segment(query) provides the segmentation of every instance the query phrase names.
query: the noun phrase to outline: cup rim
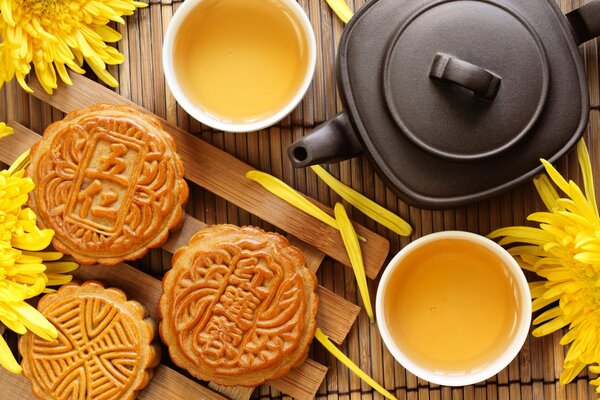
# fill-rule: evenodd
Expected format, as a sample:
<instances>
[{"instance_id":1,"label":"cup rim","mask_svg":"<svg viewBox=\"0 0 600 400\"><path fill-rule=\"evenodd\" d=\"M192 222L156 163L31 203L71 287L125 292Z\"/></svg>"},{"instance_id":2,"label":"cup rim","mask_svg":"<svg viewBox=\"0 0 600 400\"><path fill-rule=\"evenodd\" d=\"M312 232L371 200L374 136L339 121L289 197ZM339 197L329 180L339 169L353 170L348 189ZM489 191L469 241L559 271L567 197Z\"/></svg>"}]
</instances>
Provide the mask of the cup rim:
<instances>
[{"instance_id":1,"label":"cup rim","mask_svg":"<svg viewBox=\"0 0 600 400\"><path fill-rule=\"evenodd\" d=\"M516 261L506 250L495 242L481 235L464 231L445 231L426 235L413 241L398 252L388 264L380 280L376 297L376 312L379 331L387 348L395 359L406 369L418 377L435 384L446 386L462 386L474 384L485 380L497 374L507 366L518 354L527 338L531 322L531 297L528 284L525 275ZM515 279L517 284L519 299L521 306L520 320L516 334L502 354L482 369L473 373L437 374L419 365L410 359L399 347L394 341L390 333L384 314L383 298L390 278L402 260L409 253L422 246L434 241L444 239L462 239L479 244L493 251L503 260Z\"/></svg>"},{"instance_id":2,"label":"cup rim","mask_svg":"<svg viewBox=\"0 0 600 400\"><path fill-rule=\"evenodd\" d=\"M186 0L179 8L173 16L168 26L163 43L162 60L164 74L167 85L176 100L187 113L195 119L204 124L216 129L228 132L248 132L261 130L278 122L294 110L303 99L312 81L316 67L316 42L314 30L307 15L301 6L294 0L276 0L292 11L303 28L304 35L307 41L308 55L308 66L302 83L298 88L293 98L288 102L276 113L264 119L247 123L240 123L224 121L215 118L192 103L185 94L176 78L173 62L174 41L181 25L186 19L191 11L199 4L208 0Z\"/></svg>"}]
</instances>

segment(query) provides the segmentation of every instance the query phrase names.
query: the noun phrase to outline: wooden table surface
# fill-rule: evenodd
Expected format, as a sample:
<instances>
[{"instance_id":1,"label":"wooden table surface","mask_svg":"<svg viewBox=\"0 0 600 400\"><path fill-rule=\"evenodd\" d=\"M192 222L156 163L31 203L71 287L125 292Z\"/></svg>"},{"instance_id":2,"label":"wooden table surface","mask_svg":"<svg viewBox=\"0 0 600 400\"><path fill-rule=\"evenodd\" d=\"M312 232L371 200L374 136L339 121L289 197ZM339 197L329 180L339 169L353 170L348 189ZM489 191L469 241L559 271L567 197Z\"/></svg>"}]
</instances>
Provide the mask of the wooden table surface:
<instances>
[{"instance_id":1,"label":"wooden table surface","mask_svg":"<svg viewBox=\"0 0 600 400\"><path fill-rule=\"evenodd\" d=\"M161 63L162 39L169 21L182 2L165 0L149 0L150 6L127 19L127 25L116 27L124 36L117 46L125 55L125 64L110 68L120 82L119 93L171 122L232 154L254 167L277 176L301 191L331 206L341 199L333 193L309 170L293 169L286 156L287 145L310 132L313 127L337 114L342 109L336 90L334 63L337 46L344 24L333 15L324 0L298 0L309 16L317 35L318 53L316 75L303 103L289 116L272 128L253 133L239 134L217 132L191 119L177 104L165 85ZM400 399L548 399L595 399L594 388L588 384L589 376L585 371L568 386L558 385L565 350L558 343L559 333L543 338L529 338L519 355L508 367L494 378L473 386L451 388L430 384L408 373L395 361L382 343L376 325L370 325L364 310L341 348L352 360ZM412 240L432 232L455 229L485 234L498 227L523 224L527 215L543 208L532 185L528 183L502 195L465 207L434 211L412 207L398 200L384 185L364 157L329 166L330 171L347 184L407 219L415 229L411 238L401 238L374 223L355 210L351 218L390 239L392 255ZM40 133L52 121L63 117L60 112L26 94L12 81L0 91L0 120L14 120ZM331 368L317 396L321 399L360 399L382 398L340 364L319 345L314 343L311 350L311 358ZM188 213L207 223L251 224L272 228L257 218L202 189L192 184ZM586 135L596 177L600 177L600 137L598 132L600 99L598 69L598 48L595 40L580 47L587 71L591 98L590 123ZM327 259L317 275L321 284L359 305L359 296L352 271ZM160 278L170 263L168 254L157 249L135 265ZM559 170L575 181L580 182L576 157L572 153L558 163ZM282 398L280 393L265 386L255 390L255 398ZM566 12L584 3L574 0L562 0L559 5ZM350 0L351 9L358 9L366 0ZM369 283L372 299L376 294L377 280Z\"/></svg>"}]
</instances>

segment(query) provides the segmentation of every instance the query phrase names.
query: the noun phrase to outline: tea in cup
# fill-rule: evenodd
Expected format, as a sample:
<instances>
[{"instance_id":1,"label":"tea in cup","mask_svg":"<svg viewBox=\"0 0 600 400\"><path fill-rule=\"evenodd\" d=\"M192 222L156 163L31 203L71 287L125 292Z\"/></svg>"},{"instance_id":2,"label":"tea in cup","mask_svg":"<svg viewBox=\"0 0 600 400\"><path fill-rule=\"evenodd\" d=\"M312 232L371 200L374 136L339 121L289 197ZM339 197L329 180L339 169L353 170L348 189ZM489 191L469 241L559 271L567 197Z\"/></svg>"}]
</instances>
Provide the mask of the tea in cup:
<instances>
[{"instance_id":1,"label":"tea in cup","mask_svg":"<svg viewBox=\"0 0 600 400\"><path fill-rule=\"evenodd\" d=\"M518 353L528 334L531 321L531 297L526 279L518 264L508 252L496 243L482 236L467 232L447 231L424 236L405 247L392 259L382 276L377 292L376 305L379 329L385 344L395 359L414 375L433 383L449 386L459 386L477 383L498 373L511 362Z\"/></svg>"},{"instance_id":2,"label":"tea in cup","mask_svg":"<svg viewBox=\"0 0 600 400\"><path fill-rule=\"evenodd\" d=\"M295 0L187 0L177 11L169 25L165 38L163 52L163 62L167 83L177 101L191 116L205 124L224 131L253 131L272 125L290 113L302 99L311 82L316 62L316 44L313 30L305 13Z\"/></svg>"}]
</instances>

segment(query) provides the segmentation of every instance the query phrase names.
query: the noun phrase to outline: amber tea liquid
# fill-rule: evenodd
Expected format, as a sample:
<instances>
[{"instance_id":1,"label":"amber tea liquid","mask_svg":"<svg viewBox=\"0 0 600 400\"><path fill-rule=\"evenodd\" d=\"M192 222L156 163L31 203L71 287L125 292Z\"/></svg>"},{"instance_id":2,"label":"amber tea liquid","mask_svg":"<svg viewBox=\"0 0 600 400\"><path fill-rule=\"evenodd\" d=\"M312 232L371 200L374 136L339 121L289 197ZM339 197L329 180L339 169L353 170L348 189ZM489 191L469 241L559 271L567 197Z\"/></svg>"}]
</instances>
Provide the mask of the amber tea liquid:
<instances>
[{"instance_id":1,"label":"amber tea liquid","mask_svg":"<svg viewBox=\"0 0 600 400\"><path fill-rule=\"evenodd\" d=\"M520 312L516 284L504 262L490 250L464 240L456 239L440 239L418 247L404 258L388 282L387 295L384 299L386 321L392 337L408 358L422 367L437 373L462 373L475 372L497 358L504 352L518 328L518 316Z\"/></svg>"},{"instance_id":2,"label":"amber tea liquid","mask_svg":"<svg viewBox=\"0 0 600 400\"><path fill-rule=\"evenodd\" d=\"M294 15L276 0L206 0L199 4L182 25L174 46L174 66L182 89L195 105L219 120L237 123L251 123L274 115L293 99L302 84L309 65L309 55L303 28Z\"/></svg>"}]
</instances>

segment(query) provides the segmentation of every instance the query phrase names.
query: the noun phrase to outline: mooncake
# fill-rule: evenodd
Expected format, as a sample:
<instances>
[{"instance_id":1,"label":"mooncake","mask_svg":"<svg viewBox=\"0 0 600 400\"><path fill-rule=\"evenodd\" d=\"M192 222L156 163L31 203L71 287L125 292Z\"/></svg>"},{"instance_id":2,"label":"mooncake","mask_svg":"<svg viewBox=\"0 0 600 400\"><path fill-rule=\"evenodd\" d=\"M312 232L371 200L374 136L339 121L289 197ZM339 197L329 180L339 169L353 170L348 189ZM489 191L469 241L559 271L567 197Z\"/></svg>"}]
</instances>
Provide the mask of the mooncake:
<instances>
[{"instance_id":1,"label":"mooncake","mask_svg":"<svg viewBox=\"0 0 600 400\"><path fill-rule=\"evenodd\" d=\"M275 233L266 233L258 228L227 225L216 225L205 228L194 235L188 246L180 248L174 255L171 269L163 281L163 293L159 303L160 333L173 362L197 378L225 386L258 386L267 380L280 378L305 360L316 329L315 321L318 305L315 274L305 267L302 251L288 244L285 238Z\"/></svg>"},{"instance_id":2,"label":"mooncake","mask_svg":"<svg viewBox=\"0 0 600 400\"><path fill-rule=\"evenodd\" d=\"M127 301L125 294L119 289L105 288L98 281L88 281L81 285L70 283L63 286L55 293L46 295L39 300L38 309L58 330L58 338L51 343L30 333L26 334L19 339L19 350L22 357L22 365L24 376L31 380L33 392L41 400L82 400L86 399L103 400L131 400L147 385L153 374L153 369L160 360L160 349L152 344L155 333L155 325L151 319L145 317L144 307L136 301Z\"/></svg>"},{"instance_id":3,"label":"mooncake","mask_svg":"<svg viewBox=\"0 0 600 400\"><path fill-rule=\"evenodd\" d=\"M29 199L29 205L37 214L39 227L54 229L55 235L52 243L58 251L72 255L79 263L112 265L142 257L149 249L161 246L167 239L169 231L180 225L185 215L183 208L188 197L188 187L183 177L184 169L171 136L163 130L158 119L128 106L113 106L101 104L69 113L63 120L52 124L45 131L43 137L31 150L31 162L27 170L36 185Z\"/></svg>"}]
</instances>

